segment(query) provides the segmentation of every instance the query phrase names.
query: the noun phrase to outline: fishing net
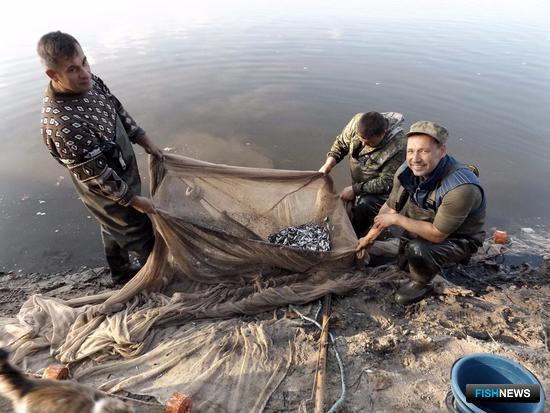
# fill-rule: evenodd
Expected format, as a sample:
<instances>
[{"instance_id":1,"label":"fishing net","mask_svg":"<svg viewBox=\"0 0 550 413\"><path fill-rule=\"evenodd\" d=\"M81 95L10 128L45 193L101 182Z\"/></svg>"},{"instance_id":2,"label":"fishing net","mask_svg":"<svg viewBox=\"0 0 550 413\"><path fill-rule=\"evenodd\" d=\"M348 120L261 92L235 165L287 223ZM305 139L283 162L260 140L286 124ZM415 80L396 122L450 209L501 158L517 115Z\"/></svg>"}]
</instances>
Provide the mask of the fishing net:
<instances>
[{"instance_id":1,"label":"fishing net","mask_svg":"<svg viewBox=\"0 0 550 413\"><path fill-rule=\"evenodd\" d=\"M259 314L289 304L304 304L330 293L342 294L365 286L365 272L351 272L354 263L356 238L342 202L334 191L331 178L320 173L249 168L213 164L167 154L164 160L150 164L152 194L158 213L152 217L157 236L154 250L142 270L119 291L69 300L33 296L23 305L16 319L0 319L0 332L10 344L15 361L37 369L53 358L71 366L74 377L112 392L122 390L155 396L163 403L175 389L192 395L197 411L261 411L285 375L292 360L296 322L283 317L236 317ZM319 251L272 243L268 237L290 227L301 227L305 223L328 229L330 251Z\"/></svg>"}]
</instances>

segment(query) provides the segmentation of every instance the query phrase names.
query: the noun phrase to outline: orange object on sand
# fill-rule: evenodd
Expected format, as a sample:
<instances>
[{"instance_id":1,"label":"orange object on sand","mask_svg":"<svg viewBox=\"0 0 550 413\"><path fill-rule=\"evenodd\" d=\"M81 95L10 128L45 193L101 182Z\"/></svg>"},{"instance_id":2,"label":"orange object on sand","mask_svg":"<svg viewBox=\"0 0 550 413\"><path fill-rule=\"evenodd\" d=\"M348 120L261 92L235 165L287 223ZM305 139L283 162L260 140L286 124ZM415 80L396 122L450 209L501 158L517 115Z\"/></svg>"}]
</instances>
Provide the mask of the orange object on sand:
<instances>
[{"instance_id":1,"label":"orange object on sand","mask_svg":"<svg viewBox=\"0 0 550 413\"><path fill-rule=\"evenodd\" d=\"M178 392L175 392L168 401L166 407L165 413L192 413L192 400L190 397Z\"/></svg>"},{"instance_id":2,"label":"orange object on sand","mask_svg":"<svg viewBox=\"0 0 550 413\"><path fill-rule=\"evenodd\" d=\"M69 375L69 370L67 367L60 365L49 365L44 371L42 377L47 379L60 380L64 380L68 379Z\"/></svg>"},{"instance_id":3,"label":"orange object on sand","mask_svg":"<svg viewBox=\"0 0 550 413\"><path fill-rule=\"evenodd\" d=\"M508 235L506 231L495 230L494 234L493 235L494 242L498 244L504 244L508 242Z\"/></svg>"}]
</instances>

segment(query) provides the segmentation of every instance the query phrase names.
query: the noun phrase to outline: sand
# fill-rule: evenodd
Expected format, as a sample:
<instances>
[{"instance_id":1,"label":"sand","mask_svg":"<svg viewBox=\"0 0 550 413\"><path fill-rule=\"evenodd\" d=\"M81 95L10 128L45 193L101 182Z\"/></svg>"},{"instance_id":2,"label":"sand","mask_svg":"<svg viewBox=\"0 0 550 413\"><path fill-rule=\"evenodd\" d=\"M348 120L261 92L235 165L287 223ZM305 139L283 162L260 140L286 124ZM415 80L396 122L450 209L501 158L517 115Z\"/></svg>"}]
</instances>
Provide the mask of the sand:
<instances>
[{"instance_id":1,"label":"sand","mask_svg":"<svg viewBox=\"0 0 550 413\"><path fill-rule=\"evenodd\" d=\"M338 412L436 412L447 411L445 402L450 386L449 376L452 365L459 357L476 352L493 353L513 359L532 371L540 379L547 393L550 388L550 355L548 337L550 330L550 245L547 234L520 233L512 237L510 245L498 246L489 241L484 248L468 265L447 270L435 280L435 292L417 304L405 307L395 304L391 298L395 290L407 277L405 272L400 272L400 281L392 281L343 297L334 297L330 327L344 365L346 389L346 397ZM104 268L84 268L74 272L19 274L9 273L0 274L0 315L5 316L15 315L26 298L32 294L68 298L108 291L114 288ZM312 411L311 392L315 370L319 330L311 325L297 327L298 342L292 366L288 374L268 403L264 412ZM341 395L341 377L332 347L328 361L327 388L327 410ZM297 308L301 312L313 317L319 306L318 302ZM283 308L273 313L278 317L299 317L294 311ZM11 407L0 399L0 412L12 412ZM390 257L385 257L389 270L398 271ZM158 411L151 407L138 407L138 411ZM389 247L380 250L392 251L392 244L389 240Z\"/></svg>"}]
</instances>

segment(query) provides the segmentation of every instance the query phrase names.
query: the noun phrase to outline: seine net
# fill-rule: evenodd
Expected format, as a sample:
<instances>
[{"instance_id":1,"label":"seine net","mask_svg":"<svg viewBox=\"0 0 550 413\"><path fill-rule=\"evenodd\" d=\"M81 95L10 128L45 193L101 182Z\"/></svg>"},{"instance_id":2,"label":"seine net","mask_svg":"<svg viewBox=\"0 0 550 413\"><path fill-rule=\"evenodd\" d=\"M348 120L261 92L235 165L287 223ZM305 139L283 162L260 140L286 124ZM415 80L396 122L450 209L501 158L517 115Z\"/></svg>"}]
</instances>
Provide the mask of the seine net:
<instances>
[{"instance_id":1,"label":"seine net","mask_svg":"<svg viewBox=\"0 0 550 413\"><path fill-rule=\"evenodd\" d=\"M111 392L122 390L151 395L165 402L176 389L192 396L198 411L261 411L287 371L292 359L297 321L261 316L262 312L291 304L305 304L330 293L342 294L363 287L367 281L364 272L352 271L356 238L342 202L334 191L331 178L320 173L250 168L214 164L168 154L164 160L151 162L151 191L158 213L152 216L156 234L155 247L143 269L119 291L66 301L34 295L23 305L17 319L0 319L0 333L7 338L16 363L25 359L30 367L43 367L49 357L70 365L76 378ZM296 227L307 223L325 226L329 229L331 250L314 251L268 242L268 236L289 227ZM255 315L252 319L234 318L240 315Z\"/></svg>"}]
</instances>

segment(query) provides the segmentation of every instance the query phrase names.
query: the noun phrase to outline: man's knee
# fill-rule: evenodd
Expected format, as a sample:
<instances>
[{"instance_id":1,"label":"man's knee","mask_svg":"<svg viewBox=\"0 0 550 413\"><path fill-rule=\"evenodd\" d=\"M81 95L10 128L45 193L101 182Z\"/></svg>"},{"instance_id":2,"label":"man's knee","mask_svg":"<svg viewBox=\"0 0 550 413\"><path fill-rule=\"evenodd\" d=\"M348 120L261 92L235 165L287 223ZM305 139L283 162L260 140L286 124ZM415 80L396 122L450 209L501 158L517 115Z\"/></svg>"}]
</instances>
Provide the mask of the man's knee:
<instances>
[{"instance_id":1,"label":"man's knee","mask_svg":"<svg viewBox=\"0 0 550 413\"><path fill-rule=\"evenodd\" d=\"M430 250L430 246L428 242L420 238L416 238L408 242L407 243L404 249L404 253L407 259L418 260L424 260L429 254Z\"/></svg>"},{"instance_id":2,"label":"man's knee","mask_svg":"<svg viewBox=\"0 0 550 413\"><path fill-rule=\"evenodd\" d=\"M408 262L411 276L414 279L421 282L428 282L436 275L439 270L439 266L435 261L432 252L433 244L428 241L418 238L408 242L404 249L404 256Z\"/></svg>"}]
</instances>

